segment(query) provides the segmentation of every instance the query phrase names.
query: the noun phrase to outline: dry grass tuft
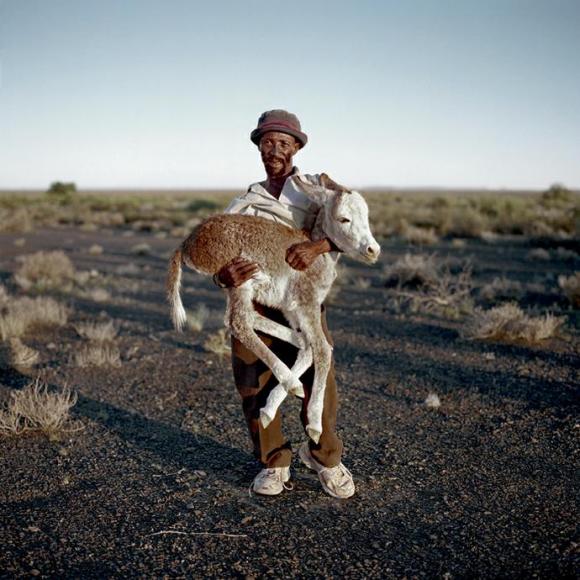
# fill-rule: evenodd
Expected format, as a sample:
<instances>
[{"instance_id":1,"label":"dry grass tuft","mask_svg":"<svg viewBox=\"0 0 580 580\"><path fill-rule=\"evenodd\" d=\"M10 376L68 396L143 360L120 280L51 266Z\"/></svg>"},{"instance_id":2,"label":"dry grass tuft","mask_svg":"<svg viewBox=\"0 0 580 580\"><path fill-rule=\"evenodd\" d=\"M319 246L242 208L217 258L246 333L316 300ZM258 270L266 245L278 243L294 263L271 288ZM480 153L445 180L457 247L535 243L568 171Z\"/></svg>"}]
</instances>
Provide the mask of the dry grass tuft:
<instances>
[{"instance_id":1,"label":"dry grass tuft","mask_svg":"<svg viewBox=\"0 0 580 580\"><path fill-rule=\"evenodd\" d=\"M69 313L67 308L53 299L46 297L37 297L33 299L28 297L23 297L18 299L10 300L5 307L5 312L0 317L0 338L4 340L15 337L20 337L25 334L28 330L35 327L50 326L64 326L67 322Z\"/></svg>"},{"instance_id":2,"label":"dry grass tuft","mask_svg":"<svg viewBox=\"0 0 580 580\"><path fill-rule=\"evenodd\" d=\"M501 299L517 299L526 292L523 286L520 282L514 280L510 280L504 277L499 278L494 278L491 283L485 284L480 290L480 297L484 300L491 302Z\"/></svg>"},{"instance_id":3,"label":"dry grass tuft","mask_svg":"<svg viewBox=\"0 0 580 580\"><path fill-rule=\"evenodd\" d=\"M112 320L105 322L92 322L80 323L75 326L75 329L80 336L94 342L100 342L113 341L117 334L118 331Z\"/></svg>"},{"instance_id":4,"label":"dry grass tuft","mask_svg":"<svg viewBox=\"0 0 580 580\"><path fill-rule=\"evenodd\" d=\"M104 251L103 247L98 244L94 244L89 247L88 252L91 255L97 256L98 255L102 255Z\"/></svg>"},{"instance_id":5,"label":"dry grass tuft","mask_svg":"<svg viewBox=\"0 0 580 580\"><path fill-rule=\"evenodd\" d=\"M352 281L354 287L358 289L365 290L371 287L371 279L366 277L360 276L356 276Z\"/></svg>"},{"instance_id":6,"label":"dry grass tuft","mask_svg":"<svg viewBox=\"0 0 580 580\"><path fill-rule=\"evenodd\" d=\"M527 253L526 258L531 261L537 260L544 261L549 261L551 258L550 252L543 248L534 248Z\"/></svg>"},{"instance_id":7,"label":"dry grass tuft","mask_svg":"<svg viewBox=\"0 0 580 580\"><path fill-rule=\"evenodd\" d=\"M39 352L26 345L17 337L14 337L9 340L10 348L10 359L11 365L17 368L28 368L33 366L39 361Z\"/></svg>"},{"instance_id":8,"label":"dry grass tuft","mask_svg":"<svg viewBox=\"0 0 580 580\"><path fill-rule=\"evenodd\" d=\"M140 243L133 245L131 248L131 252L134 254L142 256L147 256L152 254L152 250L150 245L146 243Z\"/></svg>"},{"instance_id":9,"label":"dry grass tuft","mask_svg":"<svg viewBox=\"0 0 580 580\"><path fill-rule=\"evenodd\" d=\"M204 303L198 305L194 311L187 313L187 325L190 330L194 332L200 332L203 328L205 323L210 315L210 311Z\"/></svg>"},{"instance_id":10,"label":"dry grass tuft","mask_svg":"<svg viewBox=\"0 0 580 580\"><path fill-rule=\"evenodd\" d=\"M219 331L209 336L205 342L204 342L203 346L207 351L212 352L220 356L227 356L231 353L231 349L229 341L229 336L226 329L220 329Z\"/></svg>"},{"instance_id":11,"label":"dry grass tuft","mask_svg":"<svg viewBox=\"0 0 580 580\"><path fill-rule=\"evenodd\" d=\"M389 300L389 305L399 312L404 306L412 312L421 311L431 313L438 313L447 318L456 318L461 314L472 311L473 303L471 295L473 287L471 265L466 262L456 274L452 274L449 264L444 263L438 264L435 260L435 256L415 255L408 254L384 270L387 275L386 286L396 285L392 291Z\"/></svg>"},{"instance_id":12,"label":"dry grass tuft","mask_svg":"<svg viewBox=\"0 0 580 580\"><path fill-rule=\"evenodd\" d=\"M562 275L558 277L558 284L568 299L575 308L580 308L580 272L575 272L574 274L568 277Z\"/></svg>"},{"instance_id":13,"label":"dry grass tuft","mask_svg":"<svg viewBox=\"0 0 580 580\"><path fill-rule=\"evenodd\" d=\"M555 336L565 321L565 317L557 317L550 314L537 317L527 316L517 304L509 303L488 310L476 309L463 330L462 337L470 339L480 339L511 342L521 342L527 344L534 344Z\"/></svg>"},{"instance_id":14,"label":"dry grass tuft","mask_svg":"<svg viewBox=\"0 0 580 580\"><path fill-rule=\"evenodd\" d=\"M70 259L64 252L60 251L47 252L42 251L21 257L21 264L14 276L15 282L24 289L44 290L48 289L67 290L71 288L75 275L74 267Z\"/></svg>"},{"instance_id":15,"label":"dry grass tuft","mask_svg":"<svg viewBox=\"0 0 580 580\"><path fill-rule=\"evenodd\" d=\"M91 366L104 367L121 367L120 352L116 345L106 342L97 342L88 344L75 353L74 358L75 365L82 368Z\"/></svg>"},{"instance_id":16,"label":"dry grass tuft","mask_svg":"<svg viewBox=\"0 0 580 580\"><path fill-rule=\"evenodd\" d=\"M30 431L39 431L44 433L52 439L57 439L59 434L79 430L79 426L73 427L69 426L70 418L69 411L77 403L77 396L66 387L60 392L49 392L47 384L37 378L19 391L13 391L9 401L0 412L0 435L17 435Z\"/></svg>"},{"instance_id":17,"label":"dry grass tuft","mask_svg":"<svg viewBox=\"0 0 580 580\"><path fill-rule=\"evenodd\" d=\"M432 284L436 281L438 276L437 267L435 261L435 255L412 254L406 253L403 257L398 259L394 264L389 265L384 268L384 272L386 276L385 282L387 286L408 287L417 287Z\"/></svg>"},{"instance_id":18,"label":"dry grass tuft","mask_svg":"<svg viewBox=\"0 0 580 580\"><path fill-rule=\"evenodd\" d=\"M92 288L86 292L87 297L92 300L96 302L105 302L111 300L111 295L109 291L104 288Z\"/></svg>"},{"instance_id":19,"label":"dry grass tuft","mask_svg":"<svg viewBox=\"0 0 580 580\"><path fill-rule=\"evenodd\" d=\"M416 245L431 245L437 243L439 239L434 228L417 227L409 224L404 220L403 220L400 227L400 237L410 243Z\"/></svg>"}]
</instances>

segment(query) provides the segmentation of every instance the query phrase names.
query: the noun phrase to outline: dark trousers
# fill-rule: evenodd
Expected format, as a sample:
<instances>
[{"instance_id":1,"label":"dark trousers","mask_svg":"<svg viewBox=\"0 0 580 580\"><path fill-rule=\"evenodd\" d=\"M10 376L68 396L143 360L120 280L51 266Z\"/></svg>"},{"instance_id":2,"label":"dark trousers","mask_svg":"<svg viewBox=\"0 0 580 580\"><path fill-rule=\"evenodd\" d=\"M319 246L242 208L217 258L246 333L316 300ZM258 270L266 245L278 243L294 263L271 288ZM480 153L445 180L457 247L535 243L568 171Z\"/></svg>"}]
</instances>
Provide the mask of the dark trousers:
<instances>
[{"instance_id":1,"label":"dark trousers","mask_svg":"<svg viewBox=\"0 0 580 580\"><path fill-rule=\"evenodd\" d=\"M282 467L291 465L292 451L290 443L282 433L280 409L265 430L259 420L259 411L265 404L270 392L278 383L271 371L255 354L244 346L239 340L232 336L232 364L235 383L242 400L242 406L252 441L254 455L265 467ZM322 421L323 431L318 444L309 439L310 450L315 459L324 466L333 467L340 463L343 445L336 433L336 418L338 402L333 358L332 360L325 391ZM297 348L286 342L262 333L257 332L261 339L283 362L291 368L297 356ZM307 426L307 407L311 392L314 375L314 366L311 366L301 377L305 392L300 415L303 428ZM254 302L255 310L274 321L289 327L289 324L281 312ZM323 329L329 344L333 345L326 323L325 308L322 304L321 317Z\"/></svg>"}]
</instances>

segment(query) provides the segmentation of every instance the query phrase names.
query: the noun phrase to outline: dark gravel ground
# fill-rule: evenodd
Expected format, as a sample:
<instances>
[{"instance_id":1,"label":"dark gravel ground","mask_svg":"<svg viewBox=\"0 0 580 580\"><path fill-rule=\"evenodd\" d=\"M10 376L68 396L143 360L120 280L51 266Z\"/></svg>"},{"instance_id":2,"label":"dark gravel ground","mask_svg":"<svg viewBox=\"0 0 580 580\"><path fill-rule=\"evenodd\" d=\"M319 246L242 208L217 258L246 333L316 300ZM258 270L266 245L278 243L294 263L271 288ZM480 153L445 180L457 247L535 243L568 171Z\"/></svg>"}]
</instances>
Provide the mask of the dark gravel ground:
<instances>
[{"instance_id":1,"label":"dark gravel ground","mask_svg":"<svg viewBox=\"0 0 580 580\"><path fill-rule=\"evenodd\" d=\"M228 362L201 348L206 337L222 326L223 294L196 274L185 274L184 303L191 308L203 301L213 313L202 333L176 334L171 329L162 287L168 253L178 242L145 234L127 238L117 231L40 230L24 236L1 235L0 277L10 290L16 255L43 249L66 249L78 269L97 269L112 298L101 303L74 293L61 297L74 308L72 322L112 317L120 324L118 342L124 362L120 368L75 368L69 361L81 342L72 325L30 336L25 342L41 351L43 375L55 387L67 383L80 394L73 414L85 429L52 442L40 435L0 439L0 577L34 576L62 578L153 577L348 577L357 578L578 577L578 571L578 346L577 317L569 311L568 337L532 347L466 341L457 334L462 322L418 314L394 315L387 307L380 266L369 270L349 262L350 275L370 277L370 288L345 285L327 312L333 336L340 394L339 431L345 445L344 462L354 474L358 494L344 502L324 495L316 477L295 460L292 471L295 488L271 499L247 494L257 470ZM489 244L473 241L459 249L444 241L434 249L440 254L472 258L478 284L500 275L554 285L555 276L572 270L567 262L530 262L524 258L530 246L510 240ZM287 400L283 406L285 430L296 449L304 438L298 417L299 401ZM29 377L3 364L0 370L0 399L29 382ZM391 242L385 246L383 265L408 249ZM145 241L153 248L149 255L134 257L130 246ZM442 406L432 410L423 403L428 393L438 393ZM555 291L541 299L560 309L564 304ZM88 255L87 248L96 241L106 249L101 256ZM137 271L118 275L117 267L137 263ZM16 237L26 237L23 248L12 244Z\"/></svg>"}]
</instances>

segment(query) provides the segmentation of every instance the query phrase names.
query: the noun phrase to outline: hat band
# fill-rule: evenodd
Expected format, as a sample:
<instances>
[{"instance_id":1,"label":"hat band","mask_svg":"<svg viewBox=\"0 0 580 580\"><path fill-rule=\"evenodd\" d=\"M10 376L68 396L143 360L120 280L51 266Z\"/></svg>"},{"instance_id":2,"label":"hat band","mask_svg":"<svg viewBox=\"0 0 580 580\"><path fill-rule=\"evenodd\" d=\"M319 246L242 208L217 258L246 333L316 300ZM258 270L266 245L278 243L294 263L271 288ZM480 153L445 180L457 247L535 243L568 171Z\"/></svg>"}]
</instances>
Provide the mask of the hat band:
<instances>
[{"instance_id":1,"label":"hat band","mask_svg":"<svg viewBox=\"0 0 580 580\"><path fill-rule=\"evenodd\" d=\"M273 127L280 126L285 127L294 131L299 132L301 131L297 127L283 121L273 121L262 124L257 128L261 131L269 127Z\"/></svg>"}]
</instances>

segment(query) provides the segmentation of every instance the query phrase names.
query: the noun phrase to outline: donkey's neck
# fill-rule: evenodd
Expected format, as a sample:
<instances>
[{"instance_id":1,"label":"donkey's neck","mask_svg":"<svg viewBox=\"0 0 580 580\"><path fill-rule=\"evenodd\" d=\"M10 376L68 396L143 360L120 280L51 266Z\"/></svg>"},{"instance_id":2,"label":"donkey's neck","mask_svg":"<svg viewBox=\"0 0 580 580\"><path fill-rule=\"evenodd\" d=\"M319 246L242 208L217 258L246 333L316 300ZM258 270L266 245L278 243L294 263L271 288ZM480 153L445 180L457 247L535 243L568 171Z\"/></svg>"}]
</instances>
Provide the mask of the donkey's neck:
<instances>
[{"instance_id":1,"label":"donkey's neck","mask_svg":"<svg viewBox=\"0 0 580 580\"><path fill-rule=\"evenodd\" d=\"M328 237L324 230L325 212L323 207L318 212L315 220L314 225L311 231L311 239L314 241L318 241L324 239Z\"/></svg>"}]
</instances>

